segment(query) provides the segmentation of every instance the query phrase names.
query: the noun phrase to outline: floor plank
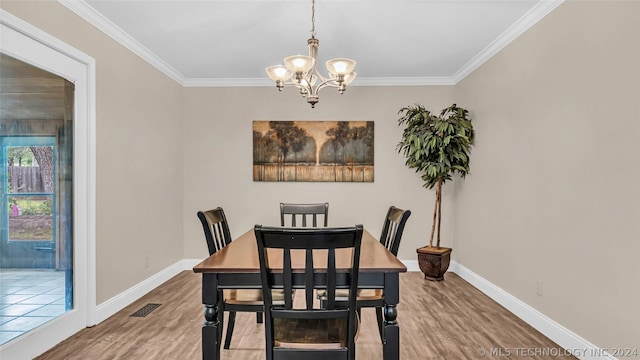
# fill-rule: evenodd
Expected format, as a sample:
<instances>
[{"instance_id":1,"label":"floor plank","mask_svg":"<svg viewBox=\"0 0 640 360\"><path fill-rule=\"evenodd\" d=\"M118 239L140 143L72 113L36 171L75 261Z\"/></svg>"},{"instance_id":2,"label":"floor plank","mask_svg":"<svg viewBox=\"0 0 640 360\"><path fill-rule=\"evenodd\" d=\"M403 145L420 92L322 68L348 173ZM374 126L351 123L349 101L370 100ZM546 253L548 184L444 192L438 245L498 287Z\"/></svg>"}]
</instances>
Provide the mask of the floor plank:
<instances>
[{"instance_id":1,"label":"floor plank","mask_svg":"<svg viewBox=\"0 0 640 360\"><path fill-rule=\"evenodd\" d=\"M553 342L453 273L446 273L443 283L424 280L421 272L401 273L401 302L398 306L398 319L401 329L401 359L496 359L508 357L523 359L576 359L567 355ZM200 331L204 320L200 292L200 275L184 271L115 315L91 328L84 329L37 358L37 360L183 359L201 359ZM238 313L230 350L222 350L222 360L260 360L264 358L264 335L262 325L256 323L254 314ZM362 328L357 343L357 357L361 359L382 359L382 347L378 336L374 309L363 309ZM163 304L144 318L129 316L148 303Z\"/></svg>"}]
</instances>

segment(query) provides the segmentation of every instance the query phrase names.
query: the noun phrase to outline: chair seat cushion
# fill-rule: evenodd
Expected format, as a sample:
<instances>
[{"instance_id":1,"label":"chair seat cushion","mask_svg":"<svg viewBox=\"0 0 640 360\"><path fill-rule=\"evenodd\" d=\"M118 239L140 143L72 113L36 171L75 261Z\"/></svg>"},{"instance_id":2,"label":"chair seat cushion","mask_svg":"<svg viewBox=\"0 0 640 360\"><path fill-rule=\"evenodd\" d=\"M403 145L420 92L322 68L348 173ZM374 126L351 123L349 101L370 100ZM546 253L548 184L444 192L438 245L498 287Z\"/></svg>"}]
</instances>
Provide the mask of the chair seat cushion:
<instances>
[{"instance_id":1,"label":"chair seat cushion","mask_svg":"<svg viewBox=\"0 0 640 360\"><path fill-rule=\"evenodd\" d=\"M358 289L358 293L357 298L358 301L373 300L381 300L383 297L383 289ZM349 290L345 289L336 289L336 301L348 301ZM326 299L326 294L325 290L318 290L317 295L318 299L322 300Z\"/></svg>"},{"instance_id":2,"label":"chair seat cushion","mask_svg":"<svg viewBox=\"0 0 640 360\"><path fill-rule=\"evenodd\" d=\"M275 346L285 348L304 348L317 349L322 348L327 349L342 348L347 346L348 323L347 319L297 319L275 318L273 320Z\"/></svg>"},{"instance_id":3,"label":"chair seat cushion","mask_svg":"<svg viewBox=\"0 0 640 360\"><path fill-rule=\"evenodd\" d=\"M262 290L260 289L223 289L224 302L231 304L250 304L259 305L263 303ZM284 303L284 290L272 290L272 296L274 303Z\"/></svg>"}]
</instances>

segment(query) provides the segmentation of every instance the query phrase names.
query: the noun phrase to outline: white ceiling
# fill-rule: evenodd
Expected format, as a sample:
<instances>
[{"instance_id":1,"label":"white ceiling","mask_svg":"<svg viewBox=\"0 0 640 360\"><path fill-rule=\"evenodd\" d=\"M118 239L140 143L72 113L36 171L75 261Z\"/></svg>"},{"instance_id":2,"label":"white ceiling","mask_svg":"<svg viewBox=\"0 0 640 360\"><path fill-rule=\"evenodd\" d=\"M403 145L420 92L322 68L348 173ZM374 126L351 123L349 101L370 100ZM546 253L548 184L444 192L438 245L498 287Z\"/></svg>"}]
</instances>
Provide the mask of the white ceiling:
<instances>
[{"instance_id":1,"label":"white ceiling","mask_svg":"<svg viewBox=\"0 0 640 360\"><path fill-rule=\"evenodd\" d=\"M349 57L356 60L358 77L353 85L413 85L454 84L522 33L557 6L562 0L367 0L316 0L316 37L320 40L319 59L321 63L333 57ZM272 85L264 73L265 66L279 64L285 56L307 53L306 41L311 35L311 0L305 0L136 0L58 0L120 42L181 84L187 86L247 86Z\"/></svg>"}]
</instances>

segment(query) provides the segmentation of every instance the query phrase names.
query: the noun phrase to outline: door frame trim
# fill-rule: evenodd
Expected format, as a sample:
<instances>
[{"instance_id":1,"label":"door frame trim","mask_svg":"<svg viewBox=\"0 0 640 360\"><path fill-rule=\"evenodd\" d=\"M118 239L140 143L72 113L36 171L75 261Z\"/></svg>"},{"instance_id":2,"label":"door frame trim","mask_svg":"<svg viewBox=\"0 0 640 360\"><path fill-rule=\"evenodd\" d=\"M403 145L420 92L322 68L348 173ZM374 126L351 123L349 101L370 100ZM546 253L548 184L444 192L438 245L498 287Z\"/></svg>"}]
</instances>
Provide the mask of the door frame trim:
<instances>
[{"instance_id":1,"label":"door frame trim","mask_svg":"<svg viewBox=\"0 0 640 360\"><path fill-rule=\"evenodd\" d=\"M96 68L95 59L6 11L0 9L0 25L3 35L0 50L9 55L67 79L75 84L74 107L74 176L74 227L73 231L74 241L74 304L78 306L72 310L26 334L18 337L0 346L0 356L14 359L33 358L85 327L95 325L96 321Z\"/></svg>"}]
</instances>

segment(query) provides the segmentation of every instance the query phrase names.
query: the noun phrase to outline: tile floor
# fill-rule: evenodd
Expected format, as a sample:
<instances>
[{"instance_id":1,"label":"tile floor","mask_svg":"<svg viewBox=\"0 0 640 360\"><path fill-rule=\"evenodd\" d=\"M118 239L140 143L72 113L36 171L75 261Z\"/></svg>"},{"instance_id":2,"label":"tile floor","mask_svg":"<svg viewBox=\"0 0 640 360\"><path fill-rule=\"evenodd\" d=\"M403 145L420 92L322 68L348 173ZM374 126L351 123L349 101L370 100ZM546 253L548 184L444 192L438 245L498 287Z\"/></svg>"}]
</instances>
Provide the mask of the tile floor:
<instances>
[{"instance_id":1,"label":"tile floor","mask_svg":"<svg viewBox=\"0 0 640 360\"><path fill-rule=\"evenodd\" d=\"M20 269L0 269L0 345L7 342L56 317L65 312L65 272L52 270Z\"/></svg>"}]
</instances>

